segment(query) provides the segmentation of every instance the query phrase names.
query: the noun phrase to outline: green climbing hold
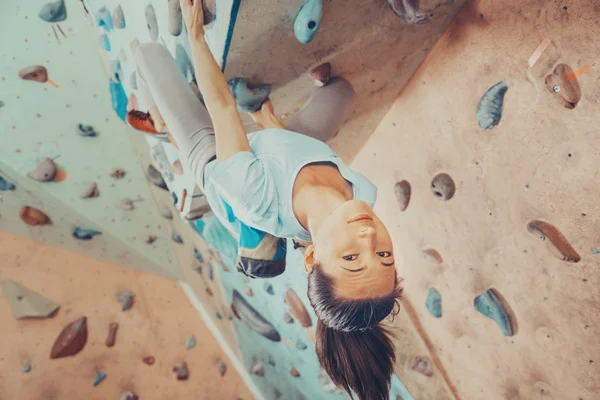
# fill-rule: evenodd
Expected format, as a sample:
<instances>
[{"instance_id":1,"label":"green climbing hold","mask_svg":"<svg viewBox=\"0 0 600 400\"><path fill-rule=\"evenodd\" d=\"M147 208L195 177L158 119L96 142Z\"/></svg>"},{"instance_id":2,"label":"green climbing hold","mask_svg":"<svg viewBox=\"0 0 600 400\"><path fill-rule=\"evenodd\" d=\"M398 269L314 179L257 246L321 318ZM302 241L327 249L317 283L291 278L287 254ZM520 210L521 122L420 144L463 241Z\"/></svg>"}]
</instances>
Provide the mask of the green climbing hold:
<instances>
[{"instance_id":1,"label":"green climbing hold","mask_svg":"<svg viewBox=\"0 0 600 400\"><path fill-rule=\"evenodd\" d=\"M442 301L440 293L434 288L429 288L428 295L426 301L426 307L428 311L433 317L438 318L442 317Z\"/></svg>"},{"instance_id":2,"label":"green climbing hold","mask_svg":"<svg viewBox=\"0 0 600 400\"><path fill-rule=\"evenodd\" d=\"M294 21L294 33L296 37L301 43L306 44L312 41L319 27L322 16L323 0L307 0L305 4L300 9Z\"/></svg>"},{"instance_id":3,"label":"green climbing hold","mask_svg":"<svg viewBox=\"0 0 600 400\"><path fill-rule=\"evenodd\" d=\"M474 303L475 309L487 317L495 321L500 328L504 336L513 336L514 334L511 324L510 317L508 312L503 305L502 299L498 292L494 289L489 289L475 298Z\"/></svg>"}]
</instances>

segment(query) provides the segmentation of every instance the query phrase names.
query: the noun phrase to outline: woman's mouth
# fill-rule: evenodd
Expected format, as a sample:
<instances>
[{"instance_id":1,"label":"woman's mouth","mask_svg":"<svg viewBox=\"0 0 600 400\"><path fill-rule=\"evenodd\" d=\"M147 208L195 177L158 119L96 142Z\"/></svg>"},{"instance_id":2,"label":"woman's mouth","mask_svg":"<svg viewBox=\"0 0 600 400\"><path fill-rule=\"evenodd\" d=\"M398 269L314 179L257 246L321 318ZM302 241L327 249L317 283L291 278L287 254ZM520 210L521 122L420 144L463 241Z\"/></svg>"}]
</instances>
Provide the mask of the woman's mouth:
<instances>
[{"instance_id":1,"label":"woman's mouth","mask_svg":"<svg viewBox=\"0 0 600 400\"><path fill-rule=\"evenodd\" d=\"M365 221L373 221L373 218L369 215L365 214L361 214L357 216L348 221L348 223L360 222Z\"/></svg>"}]
</instances>

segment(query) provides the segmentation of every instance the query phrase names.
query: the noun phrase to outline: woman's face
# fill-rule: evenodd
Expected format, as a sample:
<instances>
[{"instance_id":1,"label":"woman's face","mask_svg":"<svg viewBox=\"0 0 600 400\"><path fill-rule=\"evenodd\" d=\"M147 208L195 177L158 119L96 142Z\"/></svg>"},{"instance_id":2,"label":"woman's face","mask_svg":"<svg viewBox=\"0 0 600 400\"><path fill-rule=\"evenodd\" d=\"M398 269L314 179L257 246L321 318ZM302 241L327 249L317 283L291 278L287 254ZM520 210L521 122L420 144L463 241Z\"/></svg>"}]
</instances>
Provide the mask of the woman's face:
<instances>
[{"instance_id":1,"label":"woman's face","mask_svg":"<svg viewBox=\"0 0 600 400\"><path fill-rule=\"evenodd\" d=\"M305 266L307 273L311 273L314 267L320 268L333 280L336 294L341 297L351 299L356 299L381 296L389 293L394 289L396 273L391 237L383 223L373 212L367 204L359 200L352 200L344 203L333 212L322 224L313 242L305 251Z\"/></svg>"}]
</instances>

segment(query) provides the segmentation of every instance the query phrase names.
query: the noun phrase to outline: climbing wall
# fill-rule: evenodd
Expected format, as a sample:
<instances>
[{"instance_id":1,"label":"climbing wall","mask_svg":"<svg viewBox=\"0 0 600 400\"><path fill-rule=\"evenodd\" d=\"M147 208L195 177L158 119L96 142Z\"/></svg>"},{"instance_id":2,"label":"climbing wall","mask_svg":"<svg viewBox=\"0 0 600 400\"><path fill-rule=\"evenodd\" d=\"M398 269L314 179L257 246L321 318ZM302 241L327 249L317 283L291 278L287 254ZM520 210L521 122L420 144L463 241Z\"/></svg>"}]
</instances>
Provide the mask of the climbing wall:
<instances>
[{"instance_id":1,"label":"climbing wall","mask_svg":"<svg viewBox=\"0 0 600 400\"><path fill-rule=\"evenodd\" d=\"M81 3L74 1L52 3L7 1L0 5L1 34L0 80L0 176L12 184L0 182L0 230L12 232L36 240L113 262L176 278L182 276L171 248L170 239L165 233L164 224L151 193L148 182L131 140L131 131L112 110L109 77L99 60Z\"/></svg>"},{"instance_id":2,"label":"climbing wall","mask_svg":"<svg viewBox=\"0 0 600 400\"><path fill-rule=\"evenodd\" d=\"M445 373L458 399L597 399L600 392L598 327L600 323L599 271L600 209L598 202L598 108L600 101L599 55L600 51L600 7L595 1L480 1L468 2L419 69L353 164L377 184L380 193L376 209L393 234L399 274L405 278L405 309L429 347L434 364L442 367L430 379ZM415 382L403 378L402 364L396 369L410 391Z\"/></svg>"}]
</instances>

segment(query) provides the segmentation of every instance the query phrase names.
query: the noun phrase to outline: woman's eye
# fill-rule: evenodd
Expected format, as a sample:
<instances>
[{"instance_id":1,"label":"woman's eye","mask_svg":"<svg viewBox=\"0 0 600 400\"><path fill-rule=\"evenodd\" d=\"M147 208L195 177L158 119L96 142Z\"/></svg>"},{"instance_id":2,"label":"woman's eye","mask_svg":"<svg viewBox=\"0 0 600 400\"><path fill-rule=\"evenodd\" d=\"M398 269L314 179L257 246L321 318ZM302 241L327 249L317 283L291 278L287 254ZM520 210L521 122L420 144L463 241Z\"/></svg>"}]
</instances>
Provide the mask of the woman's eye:
<instances>
[{"instance_id":1,"label":"woman's eye","mask_svg":"<svg viewBox=\"0 0 600 400\"><path fill-rule=\"evenodd\" d=\"M391 252L385 251L383 252L378 252L377 255L384 258L387 258L391 256Z\"/></svg>"},{"instance_id":2,"label":"woman's eye","mask_svg":"<svg viewBox=\"0 0 600 400\"><path fill-rule=\"evenodd\" d=\"M343 259L347 261L352 261L356 260L357 256L358 255L346 255L348 256L344 256Z\"/></svg>"}]
</instances>

